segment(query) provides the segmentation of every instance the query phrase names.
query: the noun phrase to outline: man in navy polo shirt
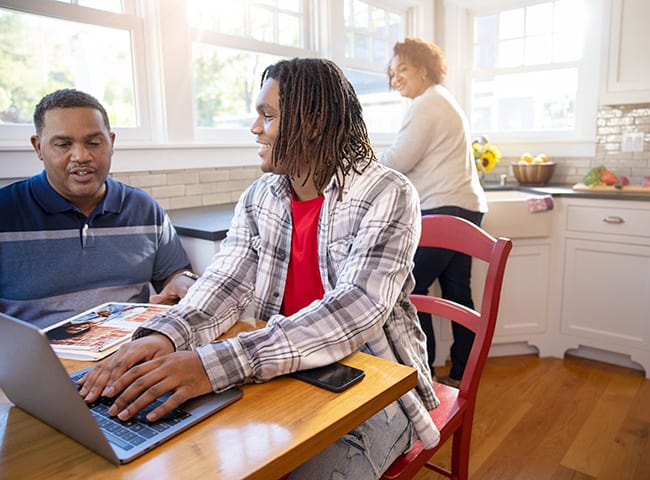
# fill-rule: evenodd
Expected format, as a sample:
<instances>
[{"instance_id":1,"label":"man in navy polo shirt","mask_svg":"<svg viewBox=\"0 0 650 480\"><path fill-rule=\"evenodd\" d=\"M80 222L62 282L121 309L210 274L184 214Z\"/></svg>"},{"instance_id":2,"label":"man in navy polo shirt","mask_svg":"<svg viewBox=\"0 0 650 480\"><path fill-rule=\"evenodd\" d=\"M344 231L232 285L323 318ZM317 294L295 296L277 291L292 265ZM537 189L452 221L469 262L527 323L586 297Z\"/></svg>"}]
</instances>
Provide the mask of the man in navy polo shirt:
<instances>
[{"instance_id":1,"label":"man in navy polo shirt","mask_svg":"<svg viewBox=\"0 0 650 480\"><path fill-rule=\"evenodd\" d=\"M157 303L183 296L194 280L189 260L163 208L145 192L113 180L109 175L115 139L104 107L93 97L81 91L65 88L45 96L36 107L34 114L36 134L31 137L33 147L44 166L43 173L0 189L0 310L43 328L77 313L108 301ZM150 283L159 293L150 297Z\"/></svg>"}]
</instances>

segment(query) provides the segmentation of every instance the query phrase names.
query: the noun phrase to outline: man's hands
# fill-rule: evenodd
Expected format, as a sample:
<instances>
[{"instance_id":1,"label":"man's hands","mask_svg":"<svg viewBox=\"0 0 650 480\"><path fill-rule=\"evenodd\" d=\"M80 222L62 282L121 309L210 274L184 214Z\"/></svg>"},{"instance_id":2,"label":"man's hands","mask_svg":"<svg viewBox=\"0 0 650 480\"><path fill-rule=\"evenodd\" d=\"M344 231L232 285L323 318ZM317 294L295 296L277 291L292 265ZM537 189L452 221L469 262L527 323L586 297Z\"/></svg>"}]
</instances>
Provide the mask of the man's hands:
<instances>
[{"instance_id":1,"label":"man's hands","mask_svg":"<svg viewBox=\"0 0 650 480\"><path fill-rule=\"evenodd\" d=\"M96 365L93 369L87 372L79 382L82 386L80 393L86 402L94 402L99 396L116 397L115 401L108 413L116 416L121 420L127 420L160 396L168 392L174 392L165 402L147 415L147 420L155 421L189 399L212 391L211 383L196 352L188 351L174 352L174 348L168 338L160 334L153 334L126 344L112 356Z\"/></svg>"},{"instance_id":2,"label":"man's hands","mask_svg":"<svg viewBox=\"0 0 650 480\"><path fill-rule=\"evenodd\" d=\"M184 270L184 271L173 274L162 290L158 293L150 296L150 303L176 303L179 299L184 297L189 289L194 283L195 279L182 273L188 270Z\"/></svg>"}]
</instances>

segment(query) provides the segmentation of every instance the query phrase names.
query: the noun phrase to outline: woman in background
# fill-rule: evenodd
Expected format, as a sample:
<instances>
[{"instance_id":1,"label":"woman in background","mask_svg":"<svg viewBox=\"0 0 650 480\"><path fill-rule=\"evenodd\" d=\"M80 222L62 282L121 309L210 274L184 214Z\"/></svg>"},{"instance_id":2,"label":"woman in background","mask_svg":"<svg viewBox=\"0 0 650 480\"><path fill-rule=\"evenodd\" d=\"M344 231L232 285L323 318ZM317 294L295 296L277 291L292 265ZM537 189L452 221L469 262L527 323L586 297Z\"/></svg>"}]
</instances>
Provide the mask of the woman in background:
<instances>
[{"instance_id":1,"label":"woman in background","mask_svg":"<svg viewBox=\"0 0 650 480\"><path fill-rule=\"evenodd\" d=\"M447 65L442 51L437 45L414 38L407 38L402 42L396 42L388 69L389 85L403 96L413 100L392 146L380 156L380 160L386 165L403 173L410 179L419 193L422 215L445 214L464 218L479 226L487 209L487 201L479 179L472 151L469 123L463 111L447 89L442 86L447 70ZM416 251L414 272L416 283L413 293L426 294L434 281L438 278L443 297L471 308L473 304L470 282L471 268L471 257L443 249L421 247ZM457 387L462 377L475 334L458 324L452 322L453 342L451 349L451 368L449 376L437 379L442 383ZM432 371L436 352L435 337L430 315L418 313L420 322L427 336L427 352Z\"/></svg>"}]
</instances>

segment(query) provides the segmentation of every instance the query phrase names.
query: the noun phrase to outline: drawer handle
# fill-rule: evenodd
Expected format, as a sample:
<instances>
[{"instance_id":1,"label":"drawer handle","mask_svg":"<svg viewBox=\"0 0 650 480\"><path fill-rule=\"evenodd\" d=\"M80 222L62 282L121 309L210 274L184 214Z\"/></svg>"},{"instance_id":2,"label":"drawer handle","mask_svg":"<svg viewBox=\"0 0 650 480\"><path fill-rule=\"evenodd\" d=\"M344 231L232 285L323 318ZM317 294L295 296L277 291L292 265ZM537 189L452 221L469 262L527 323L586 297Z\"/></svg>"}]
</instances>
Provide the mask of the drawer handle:
<instances>
[{"instance_id":1,"label":"drawer handle","mask_svg":"<svg viewBox=\"0 0 650 480\"><path fill-rule=\"evenodd\" d=\"M609 216L605 218L602 220L606 223L613 224L622 224L624 223L624 219L622 217L618 216Z\"/></svg>"}]
</instances>

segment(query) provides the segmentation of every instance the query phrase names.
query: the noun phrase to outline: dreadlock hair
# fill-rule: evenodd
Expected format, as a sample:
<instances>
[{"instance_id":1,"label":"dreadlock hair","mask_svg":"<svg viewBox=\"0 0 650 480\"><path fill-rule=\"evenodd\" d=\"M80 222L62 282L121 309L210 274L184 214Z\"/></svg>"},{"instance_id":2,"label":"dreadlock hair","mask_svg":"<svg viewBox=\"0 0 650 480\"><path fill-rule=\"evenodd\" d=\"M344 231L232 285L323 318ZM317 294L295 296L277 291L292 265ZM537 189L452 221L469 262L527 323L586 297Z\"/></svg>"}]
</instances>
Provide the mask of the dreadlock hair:
<instances>
[{"instance_id":1,"label":"dreadlock hair","mask_svg":"<svg viewBox=\"0 0 650 480\"><path fill-rule=\"evenodd\" d=\"M35 108L33 119L36 131L39 136L41 135L44 127L44 119L45 113L49 110L57 108L93 108L97 110L101 113L106 128L110 132L110 124L107 112L100 102L94 97L84 92L74 89L60 89L49 94L42 98Z\"/></svg>"},{"instance_id":2,"label":"dreadlock hair","mask_svg":"<svg viewBox=\"0 0 650 480\"><path fill-rule=\"evenodd\" d=\"M418 38L408 37L402 42L396 42L393 48L393 58L398 55L401 60L407 60L416 68L424 68L428 78L436 85L443 83L447 72L447 64L444 54L438 45L423 40ZM387 69L389 84L389 88L392 88L391 83L392 78L389 64Z\"/></svg>"},{"instance_id":3,"label":"dreadlock hair","mask_svg":"<svg viewBox=\"0 0 650 480\"><path fill-rule=\"evenodd\" d=\"M339 67L330 60L315 58L295 58L291 60L283 60L266 68L262 75L261 85L268 79L277 80L279 87L280 129L272 150L272 161L275 166L282 162L291 178L300 174L301 167L306 162L309 167L304 183L311 176L318 192L322 192L333 176L339 189L338 197L341 201L346 175L352 170L357 173L362 173L371 161L376 160L362 115L362 109L353 87Z\"/></svg>"}]
</instances>

